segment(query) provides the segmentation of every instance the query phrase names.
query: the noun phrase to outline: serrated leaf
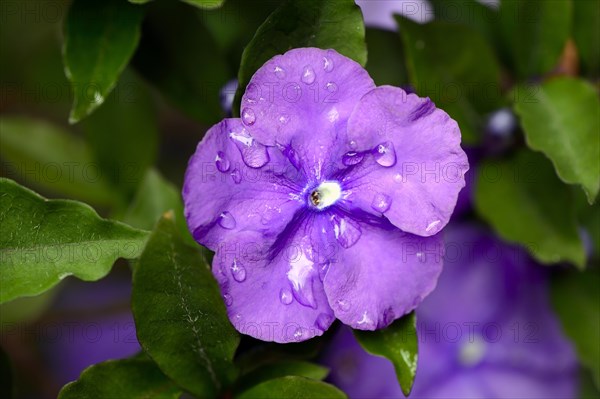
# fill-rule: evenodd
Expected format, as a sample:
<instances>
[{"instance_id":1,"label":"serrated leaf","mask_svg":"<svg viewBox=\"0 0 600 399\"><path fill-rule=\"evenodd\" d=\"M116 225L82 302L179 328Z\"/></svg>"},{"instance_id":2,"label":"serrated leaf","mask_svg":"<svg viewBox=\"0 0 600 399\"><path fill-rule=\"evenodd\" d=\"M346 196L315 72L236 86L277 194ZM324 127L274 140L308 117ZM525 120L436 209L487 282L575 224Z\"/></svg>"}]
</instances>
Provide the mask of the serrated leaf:
<instances>
[{"instance_id":1,"label":"serrated leaf","mask_svg":"<svg viewBox=\"0 0 600 399\"><path fill-rule=\"evenodd\" d=\"M237 396L238 399L279 399L283 398L290 399L304 399L308 398L315 399L341 399L346 398L345 394L337 388L332 385L322 382L309 379L304 377L294 376L289 376L266 381L244 392Z\"/></svg>"},{"instance_id":2,"label":"serrated leaf","mask_svg":"<svg viewBox=\"0 0 600 399\"><path fill-rule=\"evenodd\" d=\"M564 330L574 343L580 360L583 364L591 370L596 387L600 389L600 339L600 314L598 310L600 295L600 271L591 268L584 272L574 272L563 275L557 275L552 282L552 303L561 321Z\"/></svg>"},{"instance_id":3,"label":"serrated leaf","mask_svg":"<svg viewBox=\"0 0 600 399\"><path fill-rule=\"evenodd\" d=\"M168 379L152 361L145 356L139 356L134 358L118 360L111 360L94 365L84 370L78 380L70 383L63 387L58 396L59 399L82 399L113 398L144 399L178 399L183 392Z\"/></svg>"},{"instance_id":4,"label":"serrated leaf","mask_svg":"<svg viewBox=\"0 0 600 399\"><path fill-rule=\"evenodd\" d=\"M354 330L354 334L358 341L365 350L371 354L384 357L391 361L394 367L398 381L404 394L408 396L411 392L417 368L418 354L418 341L416 329L416 316L414 312L397 320L392 324L384 329L373 331L368 331Z\"/></svg>"},{"instance_id":5,"label":"serrated leaf","mask_svg":"<svg viewBox=\"0 0 600 399\"><path fill-rule=\"evenodd\" d=\"M239 86L234 105L234 113L239 111L239 101L246 87L254 73L267 61L277 54L282 54L293 48L308 47L315 47L325 49L333 49L364 66L367 60L367 51L365 41L365 29L360 8L351 0L288 0L281 4L267 19L260 27L244 51L238 75Z\"/></svg>"},{"instance_id":6,"label":"serrated leaf","mask_svg":"<svg viewBox=\"0 0 600 399\"><path fill-rule=\"evenodd\" d=\"M572 10L572 2L568 0L538 1L504 0L500 3L498 26L504 57L507 63L520 79L538 77L551 71L556 65L565 45L570 33Z\"/></svg>"},{"instance_id":7,"label":"serrated leaf","mask_svg":"<svg viewBox=\"0 0 600 399\"><path fill-rule=\"evenodd\" d=\"M419 95L429 97L442 109L458 122L464 143L474 143L480 140L480 131L484 121L483 115L498 108L502 102L500 95L500 73L497 61L489 45L478 32L466 26L437 21L424 24L420 24L400 16L396 16L400 29L410 81Z\"/></svg>"},{"instance_id":8,"label":"serrated leaf","mask_svg":"<svg viewBox=\"0 0 600 399\"><path fill-rule=\"evenodd\" d=\"M181 387L199 397L213 397L232 382L235 372L232 360L240 338L228 319L218 286L206 261L197 247L188 246L179 235L171 212L159 221L134 271L133 280L132 307L139 341L144 349L165 373Z\"/></svg>"},{"instance_id":9,"label":"serrated leaf","mask_svg":"<svg viewBox=\"0 0 600 399\"><path fill-rule=\"evenodd\" d=\"M575 203L569 188L558 179L549 160L539 153L523 149L512 158L496 162L488 161L482 164L477 178L475 190L475 206L477 211L494 229L503 239L523 245L539 262L547 264L568 261L583 269L585 262L585 252L577 229Z\"/></svg>"},{"instance_id":10,"label":"serrated leaf","mask_svg":"<svg viewBox=\"0 0 600 399\"><path fill-rule=\"evenodd\" d=\"M122 0L105 0L101 1L73 0L66 19L63 55L64 55L65 72L71 84L74 95L74 102L69 119L71 123L75 123L91 113L104 102L131 58L137 46L140 35L140 28L143 12L141 8Z\"/></svg>"},{"instance_id":11,"label":"serrated leaf","mask_svg":"<svg viewBox=\"0 0 600 399\"><path fill-rule=\"evenodd\" d=\"M146 84L132 72L127 69L115 89L107 99L104 105L93 114L80 123L95 159L102 171L119 194L124 203L128 203L144 176L149 167L154 163L158 150L159 133L156 108Z\"/></svg>"},{"instance_id":12,"label":"serrated leaf","mask_svg":"<svg viewBox=\"0 0 600 399\"><path fill-rule=\"evenodd\" d=\"M219 93L224 84L234 76L234 72L230 71L224 57L220 52L216 43L200 18L200 13L179 2L173 1L151 3L148 8L141 43L133 61L135 68L151 85L155 86L166 99L186 114L200 122L207 124L217 123L224 116L219 100Z\"/></svg>"},{"instance_id":13,"label":"serrated leaf","mask_svg":"<svg viewBox=\"0 0 600 399\"><path fill-rule=\"evenodd\" d=\"M525 90L519 90L513 95L515 99L514 110L520 116L527 143L530 148L543 152L553 163L559 177L567 183L581 185L586 193L589 202L593 203L600 188L600 103L597 90L590 84L582 80L564 77L555 79L538 86L529 87Z\"/></svg>"},{"instance_id":14,"label":"serrated leaf","mask_svg":"<svg viewBox=\"0 0 600 399\"><path fill-rule=\"evenodd\" d=\"M121 223L100 218L92 208L82 203L65 200L48 200L8 179L0 178L0 224L2 231L0 235L0 304L19 297L37 295L49 289L68 276L72 275L85 281L93 281L104 277L118 258L132 259L138 257L142 250L148 235L145 231L134 229Z\"/></svg>"},{"instance_id":15,"label":"serrated leaf","mask_svg":"<svg viewBox=\"0 0 600 399\"><path fill-rule=\"evenodd\" d=\"M65 197L73 198L98 205L110 205L114 203L115 199L108 189L109 185L106 177L99 168L88 145L82 140L58 126L44 121L20 117L1 117L0 122L0 155L3 161L3 175L13 177L27 185L31 185Z\"/></svg>"}]
</instances>

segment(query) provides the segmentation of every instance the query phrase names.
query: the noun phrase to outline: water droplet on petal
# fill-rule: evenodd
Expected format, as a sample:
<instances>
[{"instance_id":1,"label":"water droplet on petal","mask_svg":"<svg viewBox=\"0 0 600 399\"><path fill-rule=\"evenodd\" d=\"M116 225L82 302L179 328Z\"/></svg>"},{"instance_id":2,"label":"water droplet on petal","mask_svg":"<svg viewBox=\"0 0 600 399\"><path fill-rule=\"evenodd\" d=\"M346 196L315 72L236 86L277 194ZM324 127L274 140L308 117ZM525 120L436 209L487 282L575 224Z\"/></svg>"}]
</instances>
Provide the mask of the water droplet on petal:
<instances>
[{"instance_id":1,"label":"water droplet on petal","mask_svg":"<svg viewBox=\"0 0 600 399\"><path fill-rule=\"evenodd\" d=\"M282 304L287 305L291 304L293 300L293 295L290 289L286 288L282 288L280 291L280 300Z\"/></svg>"},{"instance_id":2,"label":"water droplet on petal","mask_svg":"<svg viewBox=\"0 0 600 399\"><path fill-rule=\"evenodd\" d=\"M222 151L218 151L215 160L216 166L219 171L224 173L228 171L230 167L230 162L226 156Z\"/></svg>"},{"instance_id":3,"label":"water droplet on petal","mask_svg":"<svg viewBox=\"0 0 600 399\"><path fill-rule=\"evenodd\" d=\"M368 315L367 311L364 311L360 320L357 321L357 324L360 325L364 327L369 327L367 328L374 326L374 322L373 321Z\"/></svg>"},{"instance_id":4,"label":"water droplet on petal","mask_svg":"<svg viewBox=\"0 0 600 399\"><path fill-rule=\"evenodd\" d=\"M441 223L441 221L439 220L435 220L428 224L428 225L425 230L428 232L435 228L435 227Z\"/></svg>"},{"instance_id":5,"label":"water droplet on petal","mask_svg":"<svg viewBox=\"0 0 600 399\"><path fill-rule=\"evenodd\" d=\"M342 158L342 161L344 165L348 166L352 166L357 164L361 162L364 158L364 154L362 153L357 152L353 151L349 151L351 152L347 152Z\"/></svg>"},{"instance_id":6,"label":"water droplet on petal","mask_svg":"<svg viewBox=\"0 0 600 399\"><path fill-rule=\"evenodd\" d=\"M323 68L326 72L330 72L333 70L334 66L333 60L329 57L325 56L324 58L323 56Z\"/></svg>"},{"instance_id":7,"label":"water droplet on petal","mask_svg":"<svg viewBox=\"0 0 600 399\"><path fill-rule=\"evenodd\" d=\"M242 119L243 123L249 126L253 125L254 124L256 120L256 116L254 111L250 108L244 108L242 112Z\"/></svg>"},{"instance_id":8,"label":"water droplet on petal","mask_svg":"<svg viewBox=\"0 0 600 399\"><path fill-rule=\"evenodd\" d=\"M390 208L392 200L389 196L383 193L377 193L374 197L372 202L371 205L373 209L377 211L382 213L387 211Z\"/></svg>"},{"instance_id":9,"label":"water droplet on petal","mask_svg":"<svg viewBox=\"0 0 600 399\"><path fill-rule=\"evenodd\" d=\"M295 331L293 335L293 336L296 341L300 341L302 340L303 332L301 327L298 327Z\"/></svg>"},{"instance_id":10,"label":"water droplet on petal","mask_svg":"<svg viewBox=\"0 0 600 399\"><path fill-rule=\"evenodd\" d=\"M283 154L291 163L297 170L300 170L300 159L297 153L291 146L288 146L283 148L282 152Z\"/></svg>"},{"instance_id":11,"label":"water droplet on petal","mask_svg":"<svg viewBox=\"0 0 600 399\"><path fill-rule=\"evenodd\" d=\"M333 316L325 313L320 313L317 317L315 324L316 327L324 331L328 329L331 324L333 320Z\"/></svg>"},{"instance_id":12,"label":"water droplet on petal","mask_svg":"<svg viewBox=\"0 0 600 399\"><path fill-rule=\"evenodd\" d=\"M286 75L285 71L282 67L278 66L277 65L274 69L274 74L280 79L284 79Z\"/></svg>"},{"instance_id":13,"label":"water droplet on petal","mask_svg":"<svg viewBox=\"0 0 600 399\"><path fill-rule=\"evenodd\" d=\"M396 162L396 155L394 146L392 142L386 142L380 144L375 148L373 152L376 162L380 165L385 167L389 167L393 166Z\"/></svg>"},{"instance_id":14,"label":"water droplet on petal","mask_svg":"<svg viewBox=\"0 0 600 399\"><path fill-rule=\"evenodd\" d=\"M400 173L396 173L393 177L394 182L398 183L402 183L403 181L403 177Z\"/></svg>"},{"instance_id":15,"label":"water droplet on petal","mask_svg":"<svg viewBox=\"0 0 600 399\"><path fill-rule=\"evenodd\" d=\"M321 282L323 282L328 272L330 267L330 263L326 263L319 268L319 277Z\"/></svg>"},{"instance_id":16,"label":"water droplet on petal","mask_svg":"<svg viewBox=\"0 0 600 399\"><path fill-rule=\"evenodd\" d=\"M317 307L316 300L313 289L313 274L316 270L314 268L314 264L303 250L300 254L290 261L290 268L287 274L288 279L292 284L294 298L301 304L316 309Z\"/></svg>"},{"instance_id":17,"label":"water droplet on petal","mask_svg":"<svg viewBox=\"0 0 600 399\"><path fill-rule=\"evenodd\" d=\"M302 82L309 85L313 83L314 83L316 76L314 70L310 65L306 65L303 69L303 70L301 78Z\"/></svg>"},{"instance_id":18,"label":"water droplet on petal","mask_svg":"<svg viewBox=\"0 0 600 399\"><path fill-rule=\"evenodd\" d=\"M337 301L337 303L341 311L345 312L349 311L350 307L350 303L349 301L344 299L341 299Z\"/></svg>"},{"instance_id":19,"label":"water droplet on petal","mask_svg":"<svg viewBox=\"0 0 600 399\"><path fill-rule=\"evenodd\" d=\"M231 213L227 211L225 211L221 213L219 217L218 224L222 227L226 229L231 229L235 228L236 224L236 220L235 219Z\"/></svg>"},{"instance_id":20,"label":"water droplet on petal","mask_svg":"<svg viewBox=\"0 0 600 399\"><path fill-rule=\"evenodd\" d=\"M235 169L231 172L231 176L234 182L234 183L238 184L241 182L242 178L241 172L237 169Z\"/></svg>"},{"instance_id":21,"label":"water droplet on petal","mask_svg":"<svg viewBox=\"0 0 600 399\"><path fill-rule=\"evenodd\" d=\"M354 140L350 140L348 143L349 148L354 149L357 147L357 142Z\"/></svg>"},{"instance_id":22,"label":"water droplet on petal","mask_svg":"<svg viewBox=\"0 0 600 399\"><path fill-rule=\"evenodd\" d=\"M234 260L231 267L231 273L233 277L237 282L241 282L245 281L246 277L246 270L243 265L240 264L235 258Z\"/></svg>"},{"instance_id":23,"label":"water droplet on petal","mask_svg":"<svg viewBox=\"0 0 600 399\"><path fill-rule=\"evenodd\" d=\"M281 114L278 119L280 123L284 125L288 123L289 121L289 116L285 114Z\"/></svg>"},{"instance_id":24,"label":"water droplet on petal","mask_svg":"<svg viewBox=\"0 0 600 399\"><path fill-rule=\"evenodd\" d=\"M268 152L267 147L259 143L244 129L240 132L232 132L228 135L234 142L238 149L240 150L244 163L251 168L260 168L269 162L270 158Z\"/></svg>"},{"instance_id":25,"label":"water droplet on petal","mask_svg":"<svg viewBox=\"0 0 600 399\"><path fill-rule=\"evenodd\" d=\"M332 216L332 220L334 225L334 233L336 238L342 247L347 248L351 247L360 239L361 235L361 230L359 225L353 220L349 218L334 216Z\"/></svg>"},{"instance_id":26,"label":"water droplet on petal","mask_svg":"<svg viewBox=\"0 0 600 399\"><path fill-rule=\"evenodd\" d=\"M233 302L233 299L231 295L229 294L224 294L223 297L224 301L227 306L231 306Z\"/></svg>"}]
</instances>

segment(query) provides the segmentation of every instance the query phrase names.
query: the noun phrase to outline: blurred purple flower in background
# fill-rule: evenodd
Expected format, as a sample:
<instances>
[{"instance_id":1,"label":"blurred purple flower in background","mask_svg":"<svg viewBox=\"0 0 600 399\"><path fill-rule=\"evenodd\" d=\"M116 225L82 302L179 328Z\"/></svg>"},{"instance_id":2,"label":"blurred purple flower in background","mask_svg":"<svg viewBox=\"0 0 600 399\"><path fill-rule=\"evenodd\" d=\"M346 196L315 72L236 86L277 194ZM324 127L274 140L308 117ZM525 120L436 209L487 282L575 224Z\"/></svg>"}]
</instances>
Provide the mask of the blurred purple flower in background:
<instances>
[{"instance_id":1,"label":"blurred purple flower in background","mask_svg":"<svg viewBox=\"0 0 600 399\"><path fill-rule=\"evenodd\" d=\"M577 363L571 344L565 337L550 307L547 286L547 269L532 262L523 250L502 243L480 228L466 225L459 227L451 225L445 230L446 247L445 266L436 289L417 310L417 321L419 340L419 362L411 398L574 398L577 390ZM403 398L393 367L388 360L367 354L355 340L350 330L345 328L339 332L322 360L332 368L331 379L353 398Z\"/></svg>"},{"instance_id":2,"label":"blurred purple flower in background","mask_svg":"<svg viewBox=\"0 0 600 399\"><path fill-rule=\"evenodd\" d=\"M429 100L390 86L377 87L362 66L332 50L302 48L274 57L254 74L242 99L241 119L226 119L209 130L199 145L186 171L183 193L187 223L196 241L216 252L212 270L220 285L231 322L241 332L263 340L281 342L302 341L324 333L336 317L353 328L371 330L384 327L416 307L435 286L441 268L442 242L438 232L446 225L452 213L468 167L467 157L461 148L458 124Z\"/></svg>"}]
</instances>

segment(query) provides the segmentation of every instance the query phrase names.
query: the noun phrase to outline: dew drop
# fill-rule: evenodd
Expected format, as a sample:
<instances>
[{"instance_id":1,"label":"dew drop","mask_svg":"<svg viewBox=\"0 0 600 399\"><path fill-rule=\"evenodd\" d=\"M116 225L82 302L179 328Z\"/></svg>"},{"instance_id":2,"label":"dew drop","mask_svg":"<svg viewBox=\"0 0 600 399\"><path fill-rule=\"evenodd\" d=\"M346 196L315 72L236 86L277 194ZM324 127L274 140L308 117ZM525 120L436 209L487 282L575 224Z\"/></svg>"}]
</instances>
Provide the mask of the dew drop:
<instances>
[{"instance_id":1,"label":"dew drop","mask_svg":"<svg viewBox=\"0 0 600 399\"><path fill-rule=\"evenodd\" d=\"M332 219L334 226L334 233L336 238L342 247L349 248L353 246L360 238L362 233L360 227L356 222L349 218L333 216Z\"/></svg>"},{"instance_id":2,"label":"dew drop","mask_svg":"<svg viewBox=\"0 0 600 399\"><path fill-rule=\"evenodd\" d=\"M316 77L314 69L309 65L306 65L303 69L302 75L301 78L302 82L309 85L313 83L314 83Z\"/></svg>"},{"instance_id":3,"label":"dew drop","mask_svg":"<svg viewBox=\"0 0 600 399\"><path fill-rule=\"evenodd\" d=\"M231 306L233 302L233 299L231 295L229 294L224 294L223 297L224 301L227 306Z\"/></svg>"},{"instance_id":4,"label":"dew drop","mask_svg":"<svg viewBox=\"0 0 600 399\"><path fill-rule=\"evenodd\" d=\"M374 197L372 202L371 205L373 209L377 211L382 213L387 211L390 208L392 200L389 196L383 193L377 193Z\"/></svg>"},{"instance_id":5,"label":"dew drop","mask_svg":"<svg viewBox=\"0 0 600 399\"><path fill-rule=\"evenodd\" d=\"M320 313L317 317L315 324L316 327L324 331L328 329L331 324L333 320L333 316L330 315L325 313Z\"/></svg>"},{"instance_id":6,"label":"dew drop","mask_svg":"<svg viewBox=\"0 0 600 399\"><path fill-rule=\"evenodd\" d=\"M357 144L355 140L351 140L348 142L348 146L352 149L355 149L357 146Z\"/></svg>"},{"instance_id":7,"label":"dew drop","mask_svg":"<svg viewBox=\"0 0 600 399\"><path fill-rule=\"evenodd\" d=\"M350 151L343 155L342 160L343 164L347 166L352 166L357 164L361 162L364 158L364 154L354 151Z\"/></svg>"},{"instance_id":8,"label":"dew drop","mask_svg":"<svg viewBox=\"0 0 600 399\"><path fill-rule=\"evenodd\" d=\"M282 152L283 154L291 163L297 170L300 170L300 159L296 151L290 146L288 146L283 148Z\"/></svg>"},{"instance_id":9,"label":"dew drop","mask_svg":"<svg viewBox=\"0 0 600 399\"><path fill-rule=\"evenodd\" d=\"M319 277L321 282L323 282L329 270L330 264L331 263L326 263L319 268Z\"/></svg>"},{"instance_id":10,"label":"dew drop","mask_svg":"<svg viewBox=\"0 0 600 399\"><path fill-rule=\"evenodd\" d=\"M391 142L385 142L378 145L373 151L376 162L380 165L385 167L389 167L393 166L396 162L396 155L393 143Z\"/></svg>"},{"instance_id":11,"label":"dew drop","mask_svg":"<svg viewBox=\"0 0 600 399\"><path fill-rule=\"evenodd\" d=\"M222 151L218 151L215 160L216 166L219 171L224 173L228 171L230 167L230 161Z\"/></svg>"},{"instance_id":12,"label":"dew drop","mask_svg":"<svg viewBox=\"0 0 600 399\"><path fill-rule=\"evenodd\" d=\"M402 183L403 181L403 177L400 173L396 173L393 177L394 182L398 183Z\"/></svg>"},{"instance_id":13,"label":"dew drop","mask_svg":"<svg viewBox=\"0 0 600 399\"><path fill-rule=\"evenodd\" d=\"M231 267L231 273L235 281L240 282L241 282L245 281L246 277L246 270L243 265L241 265L238 261L234 259L234 260Z\"/></svg>"},{"instance_id":14,"label":"dew drop","mask_svg":"<svg viewBox=\"0 0 600 399\"><path fill-rule=\"evenodd\" d=\"M300 327L298 327L295 331L293 335L294 339L297 341L301 341L303 334L302 328Z\"/></svg>"},{"instance_id":15,"label":"dew drop","mask_svg":"<svg viewBox=\"0 0 600 399\"><path fill-rule=\"evenodd\" d=\"M280 291L280 300L282 304L287 305L291 304L293 300L293 295L290 289L286 288L282 288Z\"/></svg>"},{"instance_id":16,"label":"dew drop","mask_svg":"<svg viewBox=\"0 0 600 399\"><path fill-rule=\"evenodd\" d=\"M232 214L227 211L225 211L221 213L219 217L218 224L222 227L229 230L233 229L236 225L236 221Z\"/></svg>"},{"instance_id":17,"label":"dew drop","mask_svg":"<svg viewBox=\"0 0 600 399\"><path fill-rule=\"evenodd\" d=\"M252 168L260 168L269 162L270 158L268 152L267 147L261 144L255 142L250 146L246 147L242 149L242 156L244 163L248 166Z\"/></svg>"},{"instance_id":18,"label":"dew drop","mask_svg":"<svg viewBox=\"0 0 600 399\"><path fill-rule=\"evenodd\" d=\"M238 169L234 169L231 173L232 180L237 184L241 183L242 177L241 173Z\"/></svg>"},{"instance_id":19,"label":"dew drop","mask_svg":"<svg viewBox=\"0 0 600 399\"><path fill-rule=\"evenodd\" d=\"M286 75L285 71L282 67L278 66L277 65L274 69L274 73L276 76L276 77L280 79L284 79Z\"/></svg>"},{"instance_id":20,"label":"dew drop","mask_svg":"<svg viewBox=\"0 0 600 399\"><path fill-rule=\"evenodd\" d=\"M242 120L246 125L250 126L254 124L256 120L255 111L250 108L244 108L242 112Z\"/></svg>"},{"instance_id":21,"label":"dew drop","mask_svg":"<svg viewBox=\"0 0 600 399\"><path fill-rule=\"evenodd\" d=\"M338 306L341 311L346 312L350 309L350 303L348 300L342 299L337 301Z\"/></svg>"},{"instance_id":22,"label":"dew drop","mask_svg":"<svg viewBox=\"0 0 600 399\"><path fill-rule=\"evenodd\" d=\"M323 68L326 72L330 72L333 70L334 66L333 60L329 57L325 56L324 58L323 56Z\"/></svg>"},{"instance_id":23,"label":"dew drop","mask_svg":"<svg viewBox=\"0 0 600 399\"><path fill-rule=\"evenodd\" d=\"M278 119L281 124L284 125L288 123L289 121L289 116L285 114L281 114Z\"/></svg>"}]
</instances>

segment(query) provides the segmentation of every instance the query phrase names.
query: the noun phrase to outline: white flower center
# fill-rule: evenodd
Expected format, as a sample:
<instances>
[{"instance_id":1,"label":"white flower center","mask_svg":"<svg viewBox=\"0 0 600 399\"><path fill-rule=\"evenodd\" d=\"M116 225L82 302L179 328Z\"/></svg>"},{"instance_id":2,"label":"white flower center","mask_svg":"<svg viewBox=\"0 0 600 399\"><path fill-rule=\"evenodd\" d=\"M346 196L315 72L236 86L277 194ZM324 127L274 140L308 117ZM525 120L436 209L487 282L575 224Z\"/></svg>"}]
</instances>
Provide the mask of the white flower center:
<instances>
[{"instance_id":1,"label":"white flower center","mask_svg":"<svg viewBox=\"0 0 600 399\"><path fill-rule=\"evenodd\" d=\"M320 210L328 207L335 203L342 195L342 191L340 186L337 182L333 181L325 181L320 184L315 190L311 192L309 199L311 204L316 208Z\"/></svg>"}]
</instances>

